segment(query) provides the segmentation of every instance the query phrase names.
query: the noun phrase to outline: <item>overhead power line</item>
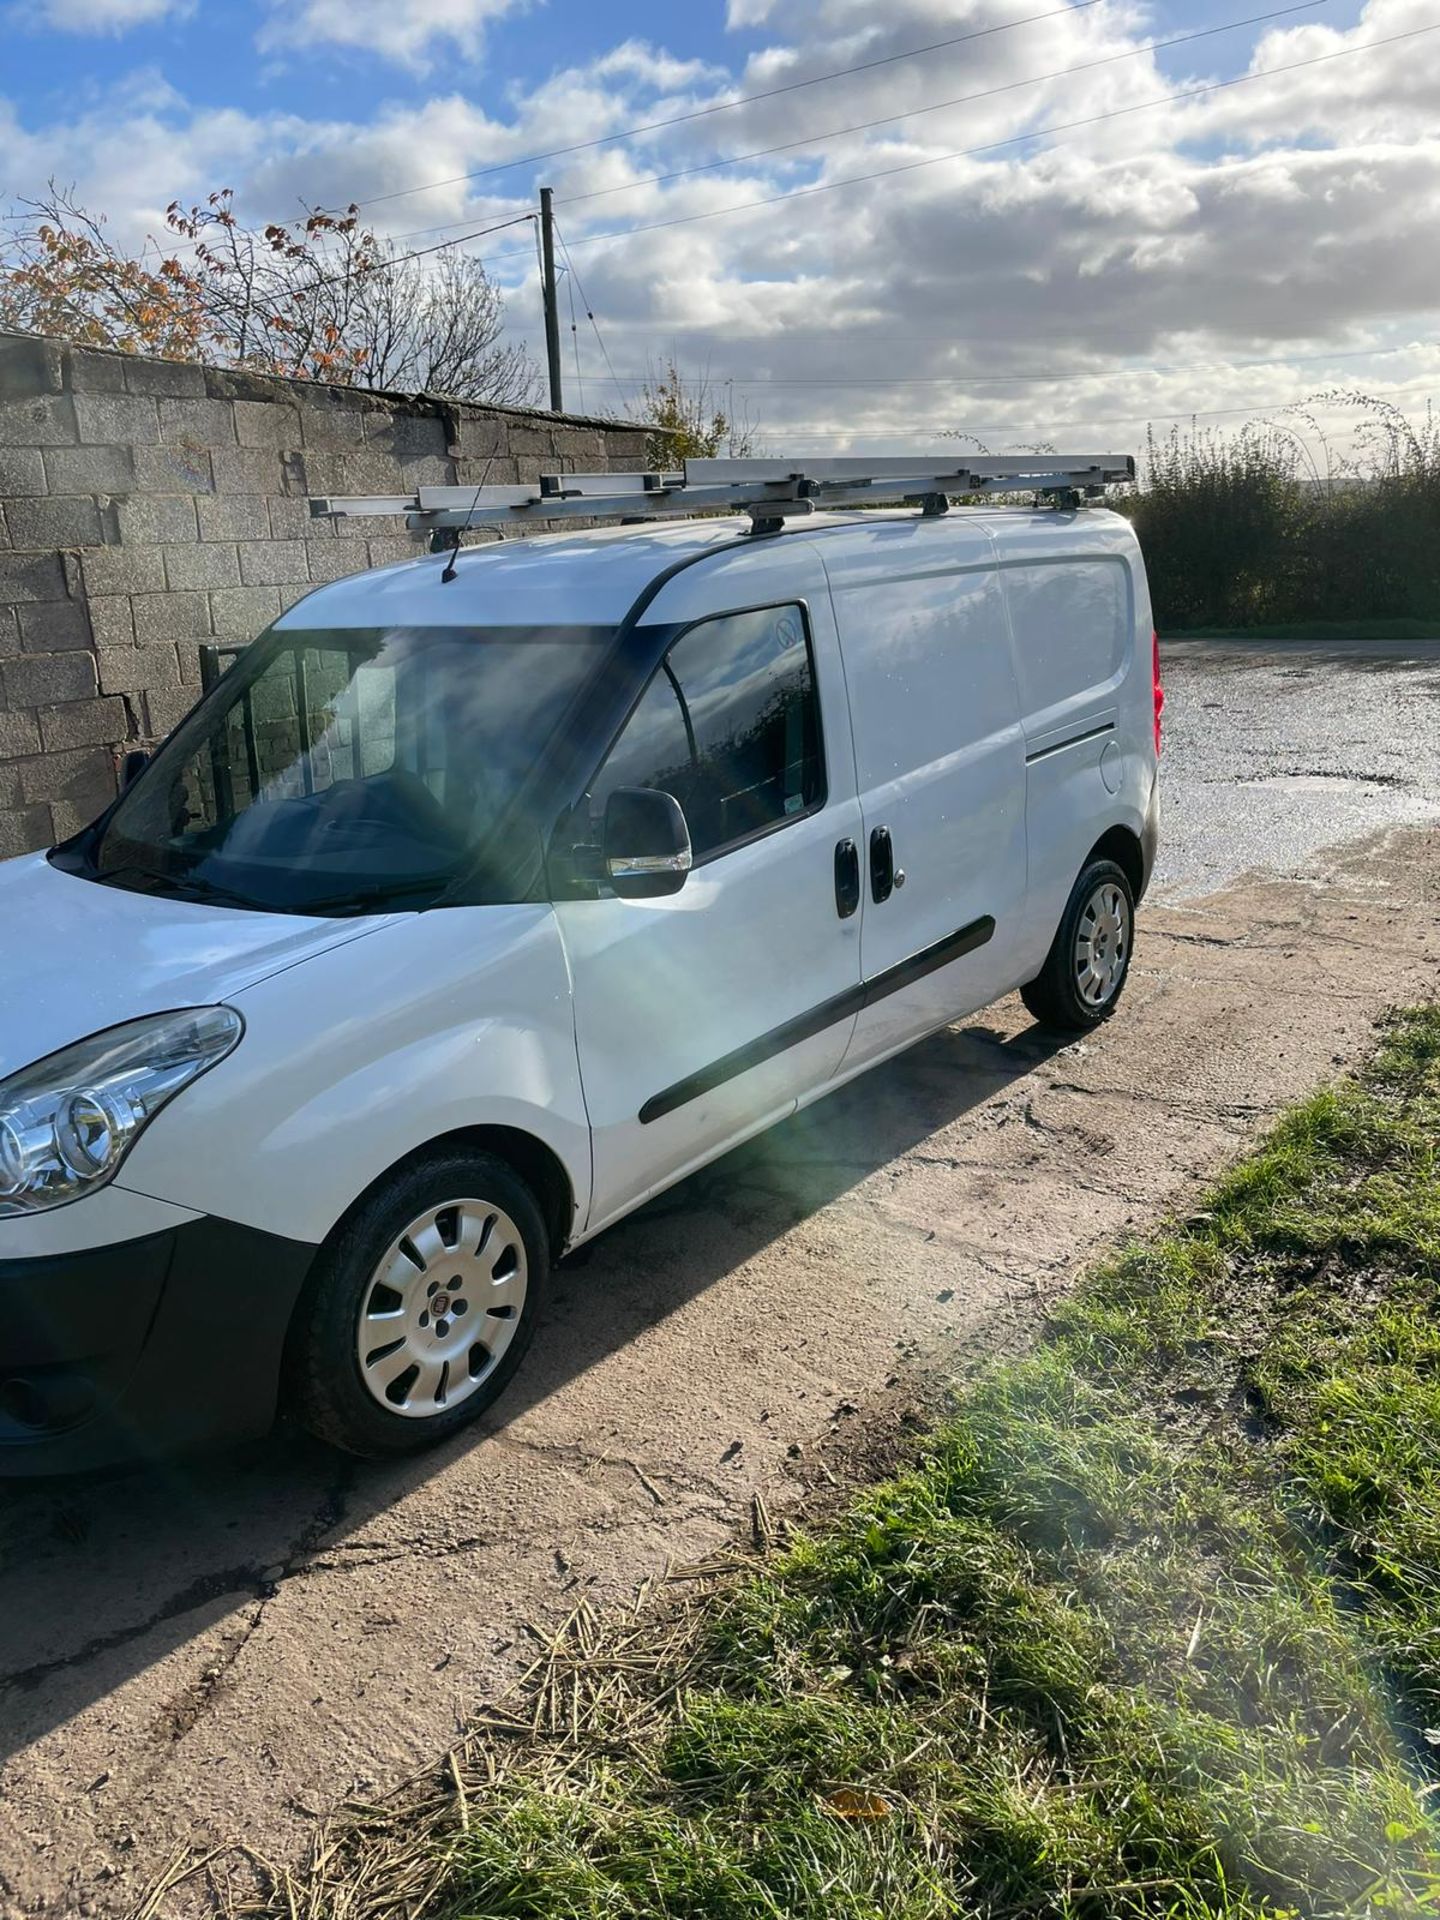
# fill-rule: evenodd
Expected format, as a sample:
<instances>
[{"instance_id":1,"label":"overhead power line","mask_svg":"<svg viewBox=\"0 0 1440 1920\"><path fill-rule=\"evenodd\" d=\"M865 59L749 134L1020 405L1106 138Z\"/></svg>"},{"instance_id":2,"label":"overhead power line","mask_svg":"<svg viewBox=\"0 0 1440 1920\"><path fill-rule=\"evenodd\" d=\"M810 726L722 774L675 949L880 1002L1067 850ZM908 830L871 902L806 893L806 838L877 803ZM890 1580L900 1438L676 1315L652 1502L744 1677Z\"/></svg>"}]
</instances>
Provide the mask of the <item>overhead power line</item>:
<instances>
[{"instance_id":1,"label":"overhead power line","mask_svg":"<svg viewBox=\"0 0 1440 1920\"><path fill-rule=\"evenodd\" d=\"M1069 122L1057 123L962 150L954 150L858 175L791 189L779 194L624 229L577 236L571 248L627 238L786 203L902 175L961 158L967 158L1082 129L1167 105L1204 97L1258 81L1360 55L1440 30L1440 22L1301 60L1191 88ZM423 248L404 252L372 268L377 272L437 253L535 217L526 212L492 226ZM501 249L489 257L493 261L516 257L528 249Z\"/></svg>"},{"instance_id":2,"label":"overhead power line","mask_svg":"<svg viewBox=\"0 0 1440 1920\"><path fill-rule=\"evenodd\" d=\"M935 166L1081 130L1165 106L1203 98L1241 86L1363 54L1440 31L1440 21L1327 53L1191 88L1070 121L1052 124L993 141L830 181L820 182L730 205L625 228L576 236L573 247L626 239L835 192ZM534 218L529 212L425 248L410 250L375 266L376 272L437 253ZM491 262L517 257L527 249L502 249L488 257Z\"/></svg>"},{"instance_id":3,"label":"overhead power line","mask_svg":"<svg viewBox=\"0 0 1440 1920\"><path fill-rule=\"evenodd\" d=\"M1298 13L1328 4L1330 0L1298 0L1298 3L1162 40L1149 42L1102 57L1004 83L901 112L675 170L569 196L556 203L561 206L573 206L738 165L903 122L962 105L974 104L1027 88ZM458 218L392 236L398 242L444 232L466 222Z\"/></svg>"},{"instance_id":4,"label":"overhead power line","mask_svg":"<svg viewBox=\"0 0 1440 1920\"><path fill-rule=\"evenodd\" d=\"M956 35L921 46L716 103L678 115L491 165L472 171L378 195L357 203L364 208L564 157L675 127L826 83L1034 24L1090 9L1102 0L1075 0L1073 4Z\"/></svg>"},{"instance_id":5,"label":"overhead power line","mask_svg":"<svg viewBox=\"0 0 1440 1920\"><path fill-rule=\"evenodd\" d=\"M726 383L742 388L848 388L956 386L1015 383L1063 384L1074 381L1199 372L1233 373L1262 368L1392 356L1440 344L1438 340L1422 340L1395 346L1301 354L1288 354L1262 360L1125 364L1104 369L979 375L958 371L948 375L857 378L852 376L825 379L772 376L725 376ZM620 376L623 384L647 385L648 375ZM714 379L682 381L682 385L715 385Z\"/></svg>"},{"instance_id":6,"label":"overhead power line","mask_svg":"<svg viewBox=\"0 0 1440 1920\"><path fill-rule=\"evenodd\" d=\"M343 285L362 277L392 270L402 264L445 250L450 246L463 244L467 240L476 239L536 220L536 213L527 212L448 242L428 248L415 250L392 258L379 259L346 272L305 282L300 291L306 293L331 285Z\"/></svg>"},{"instance_id":7,"label":"overhead power line","mask_svg":"<svg viewBox=\"0 0 1440 1920\"><path fill-rule=\"evenodd\" d=\"M1030 87L1061 79L1298 13L1311 11L1315 6L1328 4L1328 0L1301 0L1296 4L1161 40L1148 42L1123 51L983 89L916 108L676 170L569 196L558 203L568 207L653 185L659 185L859 133L868 132L955 107L981 102Z\"/></svg>"},{"instance_id":8,"label":"overhead power line","mask_svg":"<svg viewBox=\"0 0 1440 1920\"><path fill-rule=\"evenodd\" d=\"M1088 416L1028 423L982 424L964 430L970 434L1014 437L1019 434L1047 434L1052 430L1096 426L1117 426L1148 422L1245 416L1256 417L1321 402L1323 397L1312 393L1224 408L1198 409L1189 406L1166 410L1154 408L1129 416ZM933 441L937 430L932 426L913 423L882 425L864 422L848 429L815 428L783 422L773 429L778 434L793 434L814 439L838 439L912 437L923 432ZM1431 382L1392 389L1376 397L1386 401L1413 394L1434 395L1439 383Z\"/></svg>"},{"instance_id":9,"label":"overhead power line","mask_svg":"<svg viewBox=\"0 0 1440 1920\"><path fill-rule=\"evenodd\" d=\"M1175 92L1146 101L984 143L832 181L811 184L772 195L629 228L578 236L574 246L624 239L799 200L917 171L953 160L972 157L1064 133L1076 131L1168 105L1198 99L1241 86L1363 54L1439 31L1440 21L1327 53ZM495 259L511 257L509 249L494 255Z\"/></svg>"},{"instance_id":10,"label":"overhead power line","mask_svg":"<svg viewBox=\"0 0 1440 1920\"><path fill-rule=\"evenodd\" d=\"M391 191L351 203L357 210L483 178L618 143L812 87L1022 27L1090 9L1102 0L1076 0L1071 4L982 29L977 29L918 47L721 102L685 113L557 148L493 164L480 169ZM396 236L400 241L442 231L464 222L457 220ZM1328 4L1328 0L1312 0L1314 5ZM337 211L334 207L314 211ZM453 244L464 244L464 236ZM289 224L288 220L271 224Z\"/></svg>"},{"instance_id":11,"label":"overhead power line","mask_svg":"<svg viewBox=\"0 0 1440 1920\"><path fill-rule=\"evenodd\" d=\"M610 378L619 391L622 385L620 377L616 375L608 349L595 314L586 295L570 255L569 249L558 223L554 223L554 231L561 248L572 285L578 293L594 332ZM576 347L577 380L579 376L578 340Z\"/></svg>"}]
</instances>

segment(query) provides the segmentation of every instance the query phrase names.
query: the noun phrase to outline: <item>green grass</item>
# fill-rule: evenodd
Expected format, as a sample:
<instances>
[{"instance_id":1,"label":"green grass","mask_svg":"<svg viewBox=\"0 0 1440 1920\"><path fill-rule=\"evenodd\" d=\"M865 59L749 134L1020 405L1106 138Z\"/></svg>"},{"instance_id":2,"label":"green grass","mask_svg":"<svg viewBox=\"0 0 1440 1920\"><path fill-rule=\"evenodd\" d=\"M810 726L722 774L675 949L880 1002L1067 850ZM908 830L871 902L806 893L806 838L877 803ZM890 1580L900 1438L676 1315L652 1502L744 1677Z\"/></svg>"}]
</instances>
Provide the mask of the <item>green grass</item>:
<instances>
[{"instance_id":1,"label":"green grass","mask_svg":"<svg viewBox=\"0 0 1440 1920\"><path fill-rule=\"evenodd\" d=\"M906 1471L688 1605L592 1639L547 1673L535 1702L539 1734L486 1740L469 1752L464 1831L452 1797L428 1827L398 1825L424 1859L425 1895L405 1912L546 1920L949 1920L949 1916L1307 1916L1440 1913L1440 1838L1431 1817L1440 1710L1440 1010L1397 1015L1364 1077L1317 1092L1214 1188L1196 1215L1117 1256L1060 1308L1037 1351L984 1373Z\"/></svg>"}]
</instances>

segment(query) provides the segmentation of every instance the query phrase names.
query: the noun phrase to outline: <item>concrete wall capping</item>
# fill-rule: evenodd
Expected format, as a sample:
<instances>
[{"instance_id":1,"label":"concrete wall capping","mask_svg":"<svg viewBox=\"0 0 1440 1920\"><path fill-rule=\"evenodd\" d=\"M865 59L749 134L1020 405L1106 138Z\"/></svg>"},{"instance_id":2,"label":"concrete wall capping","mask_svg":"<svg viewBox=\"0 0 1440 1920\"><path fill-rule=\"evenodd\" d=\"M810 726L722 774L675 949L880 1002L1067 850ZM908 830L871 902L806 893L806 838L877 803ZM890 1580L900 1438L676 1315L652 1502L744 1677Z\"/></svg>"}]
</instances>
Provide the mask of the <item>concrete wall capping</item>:
<instances>
[{"instance_id":1,"label":"concrete wall capping","mask_svg":"<svg viewBox=\"0 0 1440 1920\"><path fill-rule=\"evenodd\" d=\"M38 336L0 334L0 396L21 400L63 391L65 384L65 348L61 343Z\"/></svg>"},{"instance_id":2,"label":"concrete wall capping","mask_svg":"<svg viewBox=\"0 0 1440 1920\"><path fill-rule=\"evenodd\" d=\"M125 362L127 356L119 353L88 351L70 359L68 371L70 389L75 392L123 394L129 391L145 392L144 388L131 389L127 384Z\"/></svg>"},{"instance_id":3,"label":"concrete wall capping","mask_svg":"<svg viewBox=\"0 0 1440 1920\"><path fill-rule=\"evenodd\" d=\"M646 433L633 422L334 386L0 333L0 859L75 832L113 797L119 755L166 735L199 697L199 648L207 642L244 643L319 585L420 552L423 544L394 516L334 523L310 518L307 496L325 493L406 493L423 484L511 483L549 468L634 468L644 457Z\"/></svg>"},{"instance_id":4,"label":"concrete wall capping","mask_svg":"<svg viewBox=\"0 0 1440 1920\"><path fill-rule=\"evenodd\" d=\"M187 363L146 359L135 356L121 356L126 391L135 394L172 398L202 398L206 394L205 371L202 367Z\"/></svg>"}]
</instances>

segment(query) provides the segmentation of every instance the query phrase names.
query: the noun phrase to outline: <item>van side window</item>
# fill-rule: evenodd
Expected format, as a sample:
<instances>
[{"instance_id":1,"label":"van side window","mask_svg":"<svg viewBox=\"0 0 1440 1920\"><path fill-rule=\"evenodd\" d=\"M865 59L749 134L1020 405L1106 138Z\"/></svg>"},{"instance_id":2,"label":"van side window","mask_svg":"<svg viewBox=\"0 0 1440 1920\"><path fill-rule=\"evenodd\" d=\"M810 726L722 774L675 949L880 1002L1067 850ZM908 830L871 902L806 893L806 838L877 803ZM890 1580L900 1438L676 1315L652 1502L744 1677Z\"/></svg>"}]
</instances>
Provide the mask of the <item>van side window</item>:
<instances>
[{"instance_id":1,"label":"van side window","mask_svg":"<svg viewBox=\"0 0 1440 1920\"><path fill-rule=\"evenodd\" d=\"M696 860L732 846L822 803L825 789L818 702L803 608L784 606L721 616L694 625L675 642L592 787L592 805L600 812L609 793L619 786L649 786L672 793L686 814Z\"/></svg>"},{"instance_id":2,"label":"van side window","mask_svg":"<svg viewBox=\"0 0 1440 1920\"><path fill-rule=\"evenodd\" d=\"M598 818L611 791L624 787L653 787L679 796L690 777L692 755L680 703L669 676L662 670L656 674L612 749L591 790L593 808Z\"/></svg>"}]
</instances>

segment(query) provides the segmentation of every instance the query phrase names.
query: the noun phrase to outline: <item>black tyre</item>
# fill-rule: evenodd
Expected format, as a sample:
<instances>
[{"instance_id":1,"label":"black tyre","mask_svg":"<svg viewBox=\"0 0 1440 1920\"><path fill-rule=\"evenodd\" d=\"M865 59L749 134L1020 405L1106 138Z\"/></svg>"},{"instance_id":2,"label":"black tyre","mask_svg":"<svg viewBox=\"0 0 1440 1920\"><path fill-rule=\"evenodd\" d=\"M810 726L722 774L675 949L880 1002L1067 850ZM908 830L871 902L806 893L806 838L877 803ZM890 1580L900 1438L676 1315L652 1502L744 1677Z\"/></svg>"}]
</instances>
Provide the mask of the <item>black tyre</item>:
<instances>
[{"instance_id":1,"label":"black tyre","mask_svg":"<svg viewBox=\"0 0 1440 1920\"><path fill-rule=\"evenodd\" d=\"M500 1158L478 1152L440 1150L409 1161L356 1205L322 1250L297 1318L290 1349L290 1388L295 1407L312 1433L365 1458L405 1455L441 1441L473 1420L498 1398L524 1357L549 1284L550 1250L541 1210L526 1183Z\"/></svg>"},{"instance_id":2,"label":"black tyre","mask_svg":"<svg viewBox=\"0 0 1440 1920\"><path fill-rule=\"evenodd\" d=\"M1064 1031L1082 1032L1094 1028L1113 1013L1128 975L1134 940L1134 897L1131 883L1123 868L1110 859L1098 859L1088 864L1076 881L1041 974L1020 989L1025 1006L1041 1024Z\"/></svg>"}]
</instances>

